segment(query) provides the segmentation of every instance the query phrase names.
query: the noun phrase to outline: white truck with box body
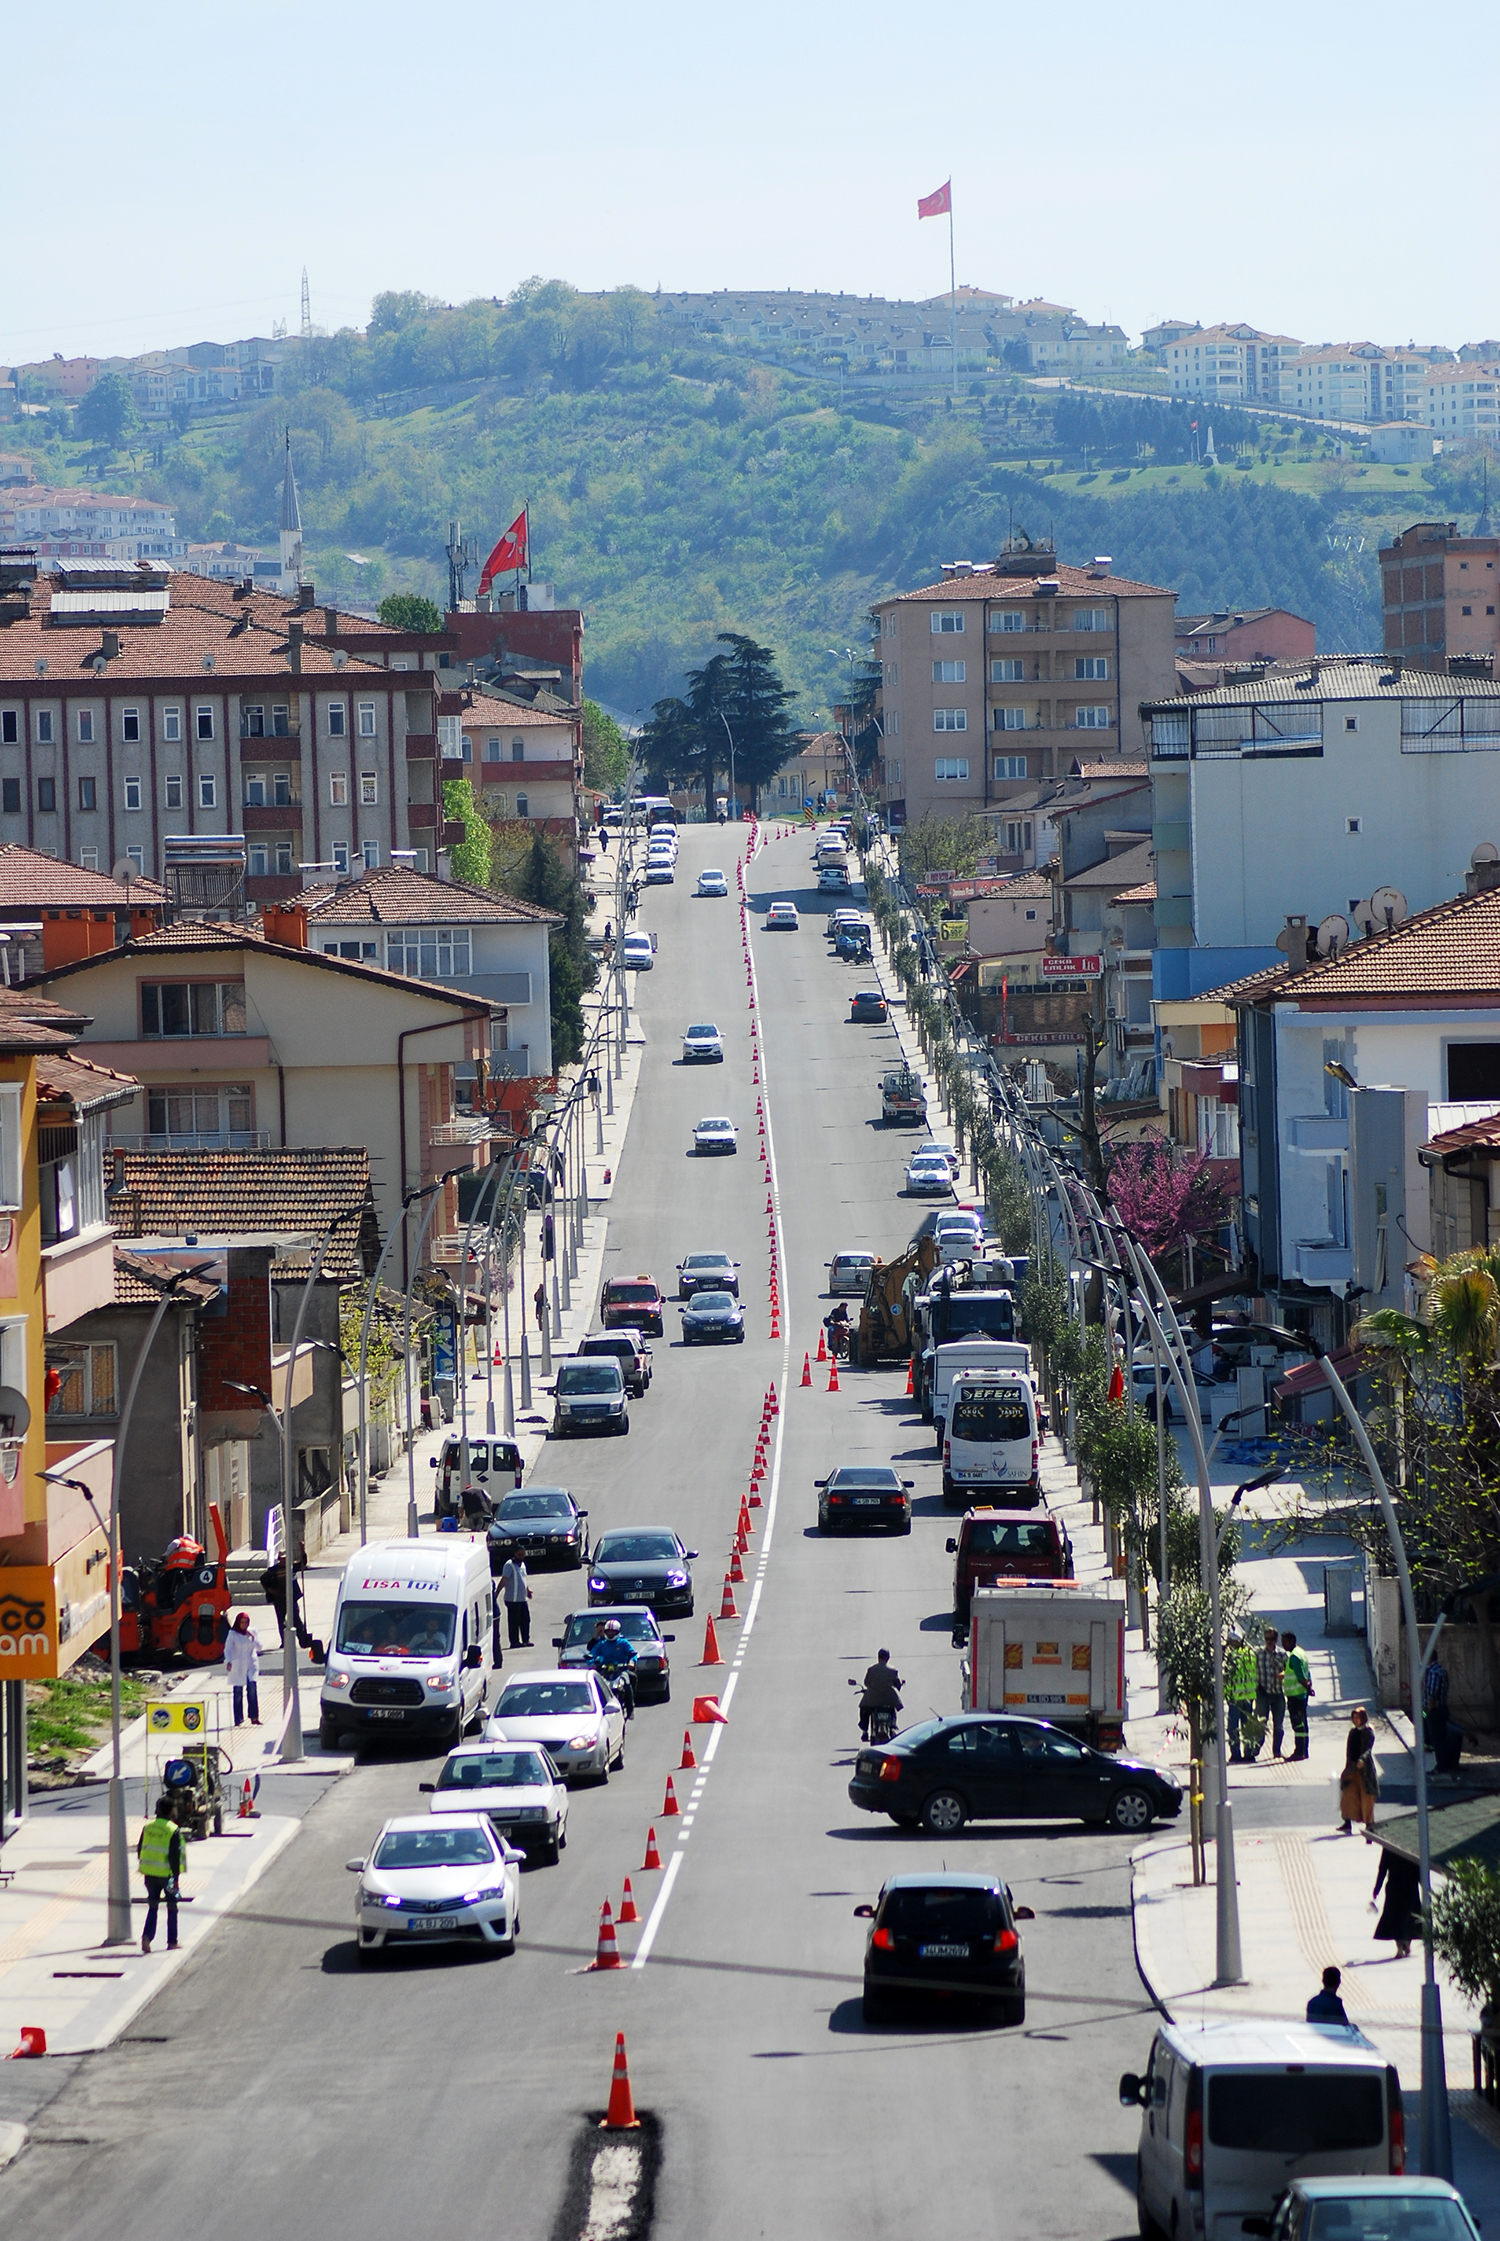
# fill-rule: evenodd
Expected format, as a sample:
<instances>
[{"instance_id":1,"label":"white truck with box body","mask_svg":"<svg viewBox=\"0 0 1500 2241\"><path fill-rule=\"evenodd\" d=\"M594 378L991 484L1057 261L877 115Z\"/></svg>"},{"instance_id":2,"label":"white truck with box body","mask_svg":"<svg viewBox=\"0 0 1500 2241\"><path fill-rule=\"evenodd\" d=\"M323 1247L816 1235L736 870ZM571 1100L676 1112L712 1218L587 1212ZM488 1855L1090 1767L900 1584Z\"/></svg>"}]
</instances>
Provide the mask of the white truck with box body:
<instances>
[{"instance_id":1,"label":"white truck with box body","mask_svg":"<svg viewBox=\"0 0 1500 2241\"><path fill-rule=\"evenodd\" d=\"M1025 1342L973 1336L957 1339L938 1346L931 1357L931 1398L936 1454L943 1456L953 1378L961 1370L981 1370L1022 1375L1032 1382L1031 1357Z\"/></svg>"},{"instance_id":2,"label":"white truck with box body","mask_svg":"<svg viewBox=\"0 0 1500 2241\"><path fill-rule=\"evenodd\" d=\"M494 1662L494 1597L486 1535L445 1534L372 1543L351 1555L339 1586L320 1699L320 1741L333 1749L344 1732L434 1736L445 1745L457 1744L469 1723L483 1716Z\"/></svg>"},{"instance_id":3,"label":"white truck with box body","mask_svg":"<svg viewBox=\"0 0 1500 2241\"><path fill-rule=\"evenodd\" d=\"M1039 1717L1071 1730L1097 1749L1116 1752L1123 1746L1126 1699L1124 1654L1125 1606L1122 1598L1072 1582L1017 1581L1015 1585L976 1589L971 1598L964 1698L966 1708Z\"/></svg>"}]
</instances>

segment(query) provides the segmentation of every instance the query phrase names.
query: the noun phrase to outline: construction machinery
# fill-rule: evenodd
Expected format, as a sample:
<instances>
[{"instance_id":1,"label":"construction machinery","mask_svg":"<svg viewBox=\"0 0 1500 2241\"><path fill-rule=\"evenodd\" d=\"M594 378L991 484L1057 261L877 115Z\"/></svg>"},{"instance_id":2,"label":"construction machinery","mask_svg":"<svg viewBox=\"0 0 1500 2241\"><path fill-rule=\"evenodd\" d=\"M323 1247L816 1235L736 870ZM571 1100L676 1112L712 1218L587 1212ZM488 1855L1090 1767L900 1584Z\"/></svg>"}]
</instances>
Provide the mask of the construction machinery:
<instances>
[{"instance_id":1,"label":"construction machinery","mask_svg":"<svg viewBox=\"0 0 1500 2241\"><path fill-rule=\"evenodd\" d=\"M890 1262L877 1260L869 1273L857 1325L850 1337L850 1360L852 1366L870 1366L883 1359L900 1359L911 1354L911 1333L907 1287L909 1278L917 1278L920 1285L939 1261L939 1247L931 1234L921 1236Z\"/></svg>"},{"instance_id":2,"label":"construction machinery","mask_svg":"<svg viewBox=\"0 0 1500 2241\"><path fill-rule=\"evenodd\" d=\"M160 1559L125 1564L121 1576L120 1644L122 1657L145 1655L153 1661L177 1655L197 1664L220 1661L232 1600L228 1583L228 1541L218 1505L210 1504L209 1517L217 1552L210 1558L202 1544L187 1534L175 1537Z\"/></svg>"}]
</instances>

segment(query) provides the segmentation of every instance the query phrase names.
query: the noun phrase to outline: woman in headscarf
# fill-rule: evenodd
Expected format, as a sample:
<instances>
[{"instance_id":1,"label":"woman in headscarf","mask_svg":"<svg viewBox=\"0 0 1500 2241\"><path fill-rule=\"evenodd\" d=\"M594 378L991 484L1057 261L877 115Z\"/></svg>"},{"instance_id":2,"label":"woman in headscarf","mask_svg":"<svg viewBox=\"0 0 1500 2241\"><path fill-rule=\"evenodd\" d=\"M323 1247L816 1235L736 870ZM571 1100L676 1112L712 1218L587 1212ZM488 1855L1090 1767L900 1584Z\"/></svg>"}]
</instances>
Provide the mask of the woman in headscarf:
<instances>
[{"instance_id":1,"label":"woman in headscarf","mask_svg":"<svg viewBox=\"0 0 1500 2241\"><path fill-rule=\"evenodd\" d=\"M1340 1781L1340 1809L1343 1835L1352 1834L1352 1824L1356 1819L1368 1828L1373 1828L1375 1803L1378 1795L1378 1780L1374 1757L1374 1736L1364 1706L1355 1706L1351 1716L1351 1725L1346 1742L1346 1758Z\"/></svg>"}]
</instances>

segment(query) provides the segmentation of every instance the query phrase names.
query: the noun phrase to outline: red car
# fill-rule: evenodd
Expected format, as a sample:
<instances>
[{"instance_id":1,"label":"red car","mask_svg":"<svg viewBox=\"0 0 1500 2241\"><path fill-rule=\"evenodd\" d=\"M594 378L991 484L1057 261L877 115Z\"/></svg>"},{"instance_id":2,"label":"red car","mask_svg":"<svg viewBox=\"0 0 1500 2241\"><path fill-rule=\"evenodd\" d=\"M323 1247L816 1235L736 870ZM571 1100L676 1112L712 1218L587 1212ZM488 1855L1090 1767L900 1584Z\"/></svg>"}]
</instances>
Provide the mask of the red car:
<instances>
[{"instance_id":1,"label":"red car","mask_svg":"<svg viewBox=\"0 0 1500 2241\"><path fill-rule=\"evenodd\" d=\"M988 1587L1013 1578L1070 1579L1075 1575L1072 1545L1060 1521L1045 1511L980 1508L966 1511L957 1538L947 1541L947 1550L955 1556L954 1593L954 1633L967 1630L971 1595L976 1587Z\"/></svg>"},{"instance_id":2,"label":"red car","mask_svg":"<svg viewBox=\"0 0 1500 2241\"><path fill-rule=\"evenodd\" d=\"M632 1327L660 1337L664 1333L665 1296L653 1278L647 1275L611 1279L606 1282L601 1295L600 1320L605 1329Z\"/></svg>"}]
</instances>

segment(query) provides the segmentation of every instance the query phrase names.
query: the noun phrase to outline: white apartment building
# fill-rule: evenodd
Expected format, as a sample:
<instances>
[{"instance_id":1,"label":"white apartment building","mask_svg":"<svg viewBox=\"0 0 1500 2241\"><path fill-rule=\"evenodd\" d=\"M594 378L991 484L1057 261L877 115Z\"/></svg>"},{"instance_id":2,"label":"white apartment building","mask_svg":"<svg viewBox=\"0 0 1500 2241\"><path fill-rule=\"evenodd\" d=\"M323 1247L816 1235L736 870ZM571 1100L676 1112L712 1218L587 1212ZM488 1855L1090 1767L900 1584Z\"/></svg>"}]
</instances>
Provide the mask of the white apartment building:
<instances>
[{"instance_id":1,"label":"white apartment building","mask_svg":"<svg viewBox=\"0 0 1500 2241\"><path fill-rule=\"evenodd\" d=\"M1302 342L1288 336L1269 334L1243 324L1223 325L1195 331L1167 344L1162 352L1174 396L1201 397L1208 401L1277 403L1283 400L1283 368L1303 351Z\"/></svg>"},{"instance_id":2,"label":"white apartment building","mask_svg":"<svg viewBox=\"0 0 1500 2241\"><path fill-rule=\"evenodd\" d=\"M1311 416L1385 423L1423 418L1428 377L1433 368L1434 352L1413 347L1387 349L1370 343L1310 347L1282 367L1281 403Z\"/></svg>"},{"instance_id":3,"label":"white apartment building","mask_svg":"<svg viewBox=\"0 0 1500 2241\"><path fill-rule=\"evenodd\" d=\"M1500 364L1467 363L1429 368L1425 378L1424 420L1436 435L1447 438L1487 437L1493 440L1497 431L1497 406L1500 402Z\"/></svg>"},{"instance_id":4,"label":"white apartment building","mask_svg":"<svg viewBox=\"0 0 1500 2241\"><path fill-rule=\"evenodd\" d=\"M0 491L0 542L33 546L43 552L59 546L82 545L97 549L98 556L123 565L145 560L179 562L186 557L186 540L178 537L172 507L149 499L74 488L56 489L43 485L28 485Z\"/></svg>"}]
</instances>

